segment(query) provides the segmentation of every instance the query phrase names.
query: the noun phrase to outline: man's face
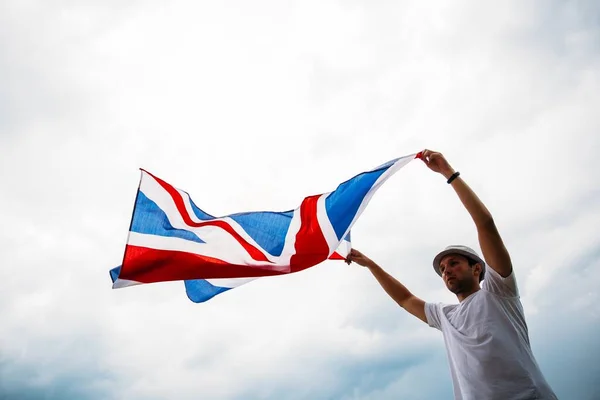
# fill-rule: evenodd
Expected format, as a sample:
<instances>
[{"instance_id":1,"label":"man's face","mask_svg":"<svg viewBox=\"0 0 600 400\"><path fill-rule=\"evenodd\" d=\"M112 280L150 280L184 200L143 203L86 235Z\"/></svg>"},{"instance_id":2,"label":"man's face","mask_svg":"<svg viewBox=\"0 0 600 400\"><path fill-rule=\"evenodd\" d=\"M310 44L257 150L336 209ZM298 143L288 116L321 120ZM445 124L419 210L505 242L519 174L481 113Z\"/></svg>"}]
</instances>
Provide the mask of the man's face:
<instances>
[{"instance_id":1,"label":"man's face","mask_svg":"<svg viewBox=\"0 0 600 400\"><path fill-rule=\"evenodd\" d=\"M461 255L455 254L449 254L442 258L440 262L440 271L446 287L452 292L456 294L470 290L471 290L477 279L474 274L474 267L469 266L469 263L467 258Z\"/></svg>"}]
</instances>

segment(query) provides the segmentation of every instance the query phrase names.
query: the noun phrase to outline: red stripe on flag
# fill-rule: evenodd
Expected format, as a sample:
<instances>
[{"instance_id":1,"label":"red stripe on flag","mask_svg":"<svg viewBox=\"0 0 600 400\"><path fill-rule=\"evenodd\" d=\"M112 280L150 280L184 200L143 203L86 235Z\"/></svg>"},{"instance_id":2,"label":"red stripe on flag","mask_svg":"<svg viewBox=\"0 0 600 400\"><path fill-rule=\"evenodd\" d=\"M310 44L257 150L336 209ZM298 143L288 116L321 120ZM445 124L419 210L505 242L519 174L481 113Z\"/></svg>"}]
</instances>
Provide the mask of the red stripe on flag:
<instances>
[{"instance_id":1,"label":"red stripe on flag","mask_svg":"<svg viewBox=\"0 0 600 400\"><path fill-rule=\"evenodd\" d=\"M221 278L253 277L279 275L283 273L254 266L228 264L220 259L179 251L161 250L131 245L127 245L119 278L144 283L151 283L165 281L200 279Z\"/></svg>"},{"instance_id":2,"label":"red stripe on flag","mask_svg":"<svg viewBox=\"0 0 600 400\"><path fill-rule=\"evenodd\" d=\"M336 251L328 258L331 260L346 260L346 258L342 256Z\"/></svg>"},{"instance_id":3,"label":"red stripe on flag","mask_svg":"<svg viewBox=\"0 0 600 400\"><path fill-rule=\"evenodd\" d=\"M301 226L296 236L295 245L296 252L291 258L290 263L292 272L299 271L313 266L326 260L329 254L329 247L317 219L317 203L320 195L315 195L304 199L300 207Z\"/></svg>"},{"instance_id":4,"label":"red stripe on flag","mask_svg":"<svg viewBox=\"0 0 600 400\"><path fill-rule=\"evenodd\" d=\"M226 231L239 242L253 259L257 261L270 262L263 252L248 242L226 222L217 220L213 221L196 222L191 219L188 213L181 195L175 188L166 182L146 171L145 172L147 173L157 181L171 196L175 204L185 223L191 227L214 226L220 227Z\"/></svg>"}]
</instances>

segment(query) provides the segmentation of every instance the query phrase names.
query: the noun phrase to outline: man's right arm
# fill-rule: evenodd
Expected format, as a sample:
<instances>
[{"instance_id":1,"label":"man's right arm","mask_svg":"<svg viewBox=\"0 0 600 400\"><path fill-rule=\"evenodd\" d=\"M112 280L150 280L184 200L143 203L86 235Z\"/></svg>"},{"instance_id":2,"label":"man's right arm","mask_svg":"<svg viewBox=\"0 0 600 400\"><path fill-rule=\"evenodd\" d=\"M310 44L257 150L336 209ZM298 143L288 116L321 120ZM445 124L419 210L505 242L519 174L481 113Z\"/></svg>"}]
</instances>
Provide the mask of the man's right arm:
<instances>
[{"instance_id":1,"label":"man's right arm","mask_svg":"<svg viewBox=\"0 0 600 400\"><path fill-rule=\"evenodd\" d=\"M408 289L374 262L353 248L347 259L348 263L353 261L360 265L367 267L388 295L402 307L407 311L424 322L428 324L425 312L425 302L412 294Z\"/></svg>"}]
</instances>

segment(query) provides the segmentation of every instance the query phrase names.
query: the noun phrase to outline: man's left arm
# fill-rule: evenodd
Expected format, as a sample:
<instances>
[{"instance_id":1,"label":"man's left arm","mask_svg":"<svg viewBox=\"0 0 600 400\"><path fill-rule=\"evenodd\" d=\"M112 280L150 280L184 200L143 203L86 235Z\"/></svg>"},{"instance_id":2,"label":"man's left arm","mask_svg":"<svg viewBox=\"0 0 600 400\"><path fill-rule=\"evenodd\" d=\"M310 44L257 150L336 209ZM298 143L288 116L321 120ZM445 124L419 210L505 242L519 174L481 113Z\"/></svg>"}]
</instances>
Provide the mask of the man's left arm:
<instances>
[{"instance_id":1,"label":"man's left arm","mask_svg":"<svg viewBox=\"0 0 600 400\"><path fill-rule=\"evenodd\" d=\"M511 274L512 270L512 263L508 252L504 244L491 214L478 197L466 183L460 177L450 183L475 223L478 234L478 238L483 255L489 267L493 268L499 275L505 278Z\"/></svg>"},{"instance_id":2,"label":"man's left arm","mask_svg":"<svg viewBox=\"0 0 600 400\"><path fill-rule=\"evenodd\" d=\"M452 180L451 185L457 194L462 203L472 218L476 226L480 246L485 260L489 267L493 268L499 275L505 278L509 276L512 272L512 263L508 252L504 244L491 214L484 204L460 176ZM451 167L441 153L435 152L428 150L424 150L422 154L422 159L430 169L443 175L447 180L455 174L455 170Z\"/></svg>"}]
</instances>

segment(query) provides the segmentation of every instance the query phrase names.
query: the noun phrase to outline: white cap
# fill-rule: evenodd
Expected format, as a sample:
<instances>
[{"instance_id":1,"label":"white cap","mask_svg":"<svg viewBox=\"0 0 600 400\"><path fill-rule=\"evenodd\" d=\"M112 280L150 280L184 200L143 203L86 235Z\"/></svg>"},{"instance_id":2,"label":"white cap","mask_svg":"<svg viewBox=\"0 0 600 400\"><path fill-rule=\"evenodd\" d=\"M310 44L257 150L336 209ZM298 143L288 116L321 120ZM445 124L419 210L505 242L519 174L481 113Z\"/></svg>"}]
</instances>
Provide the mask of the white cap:
<instances>
[{"instance_id":1,"label":"white cap","mask_svg":"<svg viewBox=\"0 0 600 400\"><path fill-rule=\"evenodd\" d=\"M457 254L462 255L475 261L482 265L482 271L480 276L480 280L484 279L485 269L485 263L477 253L472 249L466 246L460 245L450 245L442 251L436 255L433 261L433 266L436 273L441 276L440 267L440 262L443 257L450 254Z\"/></svg>"}]
</instances>

